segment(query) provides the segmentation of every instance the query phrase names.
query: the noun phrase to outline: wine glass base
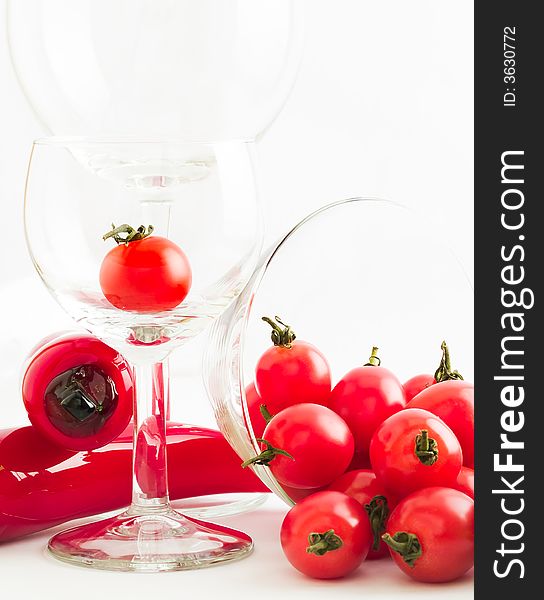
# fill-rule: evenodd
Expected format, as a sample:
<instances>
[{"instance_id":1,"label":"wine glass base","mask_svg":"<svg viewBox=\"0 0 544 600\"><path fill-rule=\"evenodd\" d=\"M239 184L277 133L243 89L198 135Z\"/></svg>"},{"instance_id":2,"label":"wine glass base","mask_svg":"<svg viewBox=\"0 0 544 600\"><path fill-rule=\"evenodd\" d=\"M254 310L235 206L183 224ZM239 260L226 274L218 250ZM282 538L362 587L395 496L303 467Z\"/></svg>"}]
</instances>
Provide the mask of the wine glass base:
<instances>
[{"instance_id":1,"label":"wine glass base","mask_svg":"<svg viewBox=\"0 0 544 600\"><path fill-rule=\"evenodd\" d=\"M197 569L228 561L237 560L249 555L254 545L249 536L236 530L186 517L173 510L151 514L133 514L130 510L120 515L67 530L56 535L49 541L48 550L57 559L73 564L96 569L121 571L152 572Z\"/></svg>"},{"instance_id":2,"label":"wine glass base","mask_svg":"<svg viewBox=\"0 0 544 600\"><path fill-rule=\"evenodd\" d=\"M251 511L263 505L271 495L270 493L227 493L223 494L217 494L172 501L172 505L175 509L180 511L186 516L198 519L205 519L237 515Z\"/></svg>"}]
</instances>

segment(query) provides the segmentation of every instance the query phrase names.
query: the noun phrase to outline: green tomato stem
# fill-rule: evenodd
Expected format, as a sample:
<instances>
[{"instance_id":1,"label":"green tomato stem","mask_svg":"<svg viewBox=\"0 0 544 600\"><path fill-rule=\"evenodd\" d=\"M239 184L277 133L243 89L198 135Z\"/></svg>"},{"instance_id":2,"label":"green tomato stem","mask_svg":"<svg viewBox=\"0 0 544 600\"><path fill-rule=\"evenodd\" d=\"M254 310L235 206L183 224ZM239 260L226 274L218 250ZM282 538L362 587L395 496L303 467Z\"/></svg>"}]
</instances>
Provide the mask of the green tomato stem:
<instances>
[{"instance_id":1,"label":"green tomato stem","mask_svg":"<svg viewBox=\"0 0 544 600\"><path fill-rule=\"evenodd\" d=\"M394 551L400 554L406 564L413 568L417 560L422 554L422 549L419 540L415 534L401 531L402 532L397 532L392 536L386 533L382 536L382 540Z\"/></svg>"},{"instance_id":2,"label":"green tomato stem","mask_svg":"<svg viewBox=\"0 0 544 600\"><path fill-rule=\"evenodd\" d=\"M382 534L384 533L387 519L390 513L386 497L379 495L373 497L371 501L367 504L364 507L369 517L374 540L372 548L376 552L379 548Z\"/></svg>"},{"instance_id":3,"label":"green tomato stem","mask_svg":"<svg viewBox=\"0 0 544 600\"><path fill-rule=\"evenodd\" d=\"M241 464L242 468L244 468L252 464L268 466L270 463L276 456L281 455L294 460L293 456L286 451L275 447L270 444L267 440L261 438L257 438L257 441L266 445L266 449L259 454L252 458L248 459Z\"/></svg>"},{"instance_id":4,"label":"green tomato stem","mask_svg":"<svg viewBox=\"0 0 544 600\"><path fill-rule=\"evenodd\" d=\"M261 414L267 424L272 420L273 416L268 410L265 404L261 404L259 408Z\"/></svg>"},{"instance_id":5,"label":"green tomato stem","mask_svg":"<svg viewBox=\"0 0 544 600\"><path fill-rule=\"evenodd\" d=\"M379 347L373 347L372 350L370 358L369 356L369 361L363 366L380 366L381 362L381 360L378 356Z\"/></svg>"},{"instance_id":6,"label":"green tomato stem","mask_svg":"<svg viewBox=\"0 0 544 600\"><path fill-rule=\"evenodd\" d=\"M261 318L272 327L271 338L274 345L280 347L291 348L293 342L296 338L296 334L289 325L287 325L277 316L275 316L275 322L270 318L265 316Z\"/></svg>"},{"instance_id":7,"label":"green tomato stem","mask_svg":"<svg viewBox=\"0 0 544 600\"><path fill-rule=\"evenodd\" d=\"M143 224L136 229L126 223L116 227L112 222L112 229L102 236L104 241L112 237L117 244L123 244L127 245L131 242L143 239L147 237L153 233L154 227L150 225L146 227ZM123 236L120 234L126 234Z\"/></svg>"},{"instance_id":8,"label":"green tomato stem","mask_svg":"<svg viewBox=\"0 0 544 600\"><path fill-rule=\"evenodd\" d=\"M334 530L331 529L323 533L311 532L308 537L308 542L309 546L306 548L306 552L314 554L317 556L322 556L328 552L336 550L343 546L343 541L339 536L335 534Z\"/></svg>"},{"instance_id":9,"label":"green tomato stem","mask_svg":"<svg viewBox=\"0 0 544 600\"><path fill-rule=\"evenodd\" d=\"M449 349L445 341L443 341L441 345L442 355L441 361L438 368L435 372L434 377L437 383L449 380L463 380L462 375L456 370L451 370L451 363Z\"/></svg>"},{"instance_id":10,"label":"green tomato stem","mask_svg":"<svg viewBox=\"0 0 544 600\"><path fill-rule=\"evenodd\" d=\"M435 440L428 436L428 431L422 428L420 434L416 435L414 452L421 463L427 466L432 466L438 459L438 446Z\"/></svg>"}]
</instances>

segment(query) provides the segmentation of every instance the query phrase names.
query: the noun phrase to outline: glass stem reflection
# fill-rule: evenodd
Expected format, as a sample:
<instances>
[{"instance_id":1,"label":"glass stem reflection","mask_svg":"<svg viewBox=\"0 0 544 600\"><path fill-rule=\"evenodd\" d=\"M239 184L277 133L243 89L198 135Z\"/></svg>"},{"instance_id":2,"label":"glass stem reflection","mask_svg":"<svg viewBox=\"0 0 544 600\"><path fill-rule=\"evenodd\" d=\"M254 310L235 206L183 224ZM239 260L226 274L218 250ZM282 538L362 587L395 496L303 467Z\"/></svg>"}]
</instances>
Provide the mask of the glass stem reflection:
<instances>
[{"instance_id":1,"label":"glass stem reflection","mask_svg":"<svg viewBox=\"0 0 544 600\"><path fill-rule=\"evenodd\" d=\"M154 395L153 400L153 407L158 402L158 398L162 397L164 402L164 410L166 421L167 422L171 420L170 389L169 362L169 358L165 358L163 362L156 363L153 368L154 369L153 378L153 391Z\"/></svg>"},{"instance_id":2,"label":"glass stem reflection","mask_svg":"<svg viewBox=\"0 0 544 600\"><path fill-rule=\"evenodd\" d=\"M169 506L166 445L166 432L167 406L165 402L165 391L168 387L167 372L163 374L163 363L139 364L133 366L135 385L134 414L133 490L131 512L139 514L162 512L168 511Z\"/></svg>"}]
</instances>

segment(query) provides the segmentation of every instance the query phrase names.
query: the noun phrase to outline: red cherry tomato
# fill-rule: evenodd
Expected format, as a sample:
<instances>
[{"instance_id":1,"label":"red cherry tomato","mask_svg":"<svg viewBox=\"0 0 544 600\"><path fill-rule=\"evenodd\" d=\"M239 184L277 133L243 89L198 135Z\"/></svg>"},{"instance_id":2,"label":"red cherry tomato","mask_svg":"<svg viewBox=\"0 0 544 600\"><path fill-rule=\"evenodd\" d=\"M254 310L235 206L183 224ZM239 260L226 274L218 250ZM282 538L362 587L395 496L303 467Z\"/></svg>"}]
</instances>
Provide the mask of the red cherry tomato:
<instances>
[{"instance_id":1,"label":"red cherry tomato","mask_svg":"<svg viewBox=\"0 0 544 600\"><path fill-rule=\"evenodd\" d=\"M133 385L130 368L121 355L90 334L76 332L52 338L31 357L22 381L22 397L31 422L44 436L57 445L72 451L90 450L103 446L117 437L127 426L132 415L133 401Z\"/></svg>"},{"instance_id":2,"label":"red cherry tomato","mask_svg":"<svg viewBox=\"0 0 544 600\"><path fill-rule=\"evenodd\" d=\"M462 380L448 380L434 385L424 390L409 402L406 408L419 408L429 411L441 418L453 431L460 442L463 452L464 466L474 468L474 385Z\"/></svg>"},{"instance_id":3,"label":"red cherry tomato","mask_svg":"<svg viewBox=\"0 0 544 600\"><path fill-rule=\"evenodd\" d=\"M387 519L391 511L396 505L396 500L377 479L375 474L371 470L361 469L346 472L329 485L327 489L341 492L353 498L363 506L369 517L373 538L373 543L367 558L374 559L390 555L387 545L381 540L381 536L386 530Z\"/></svg>"},{"instance_id":4,"label":"red cherry tomato","mask_svg":"<svg viewBox=\"0 0 544 600\"><path fill-rule=\"evenodd\" d=\"M454 488L466 494L474 500L474 470L470 468L463 466L458 476L456 484Z\"/></svg>"},{"instance_id":5,"label":"red cherry tomato","mask_svg":"<svg viewBox=\"0 0 544 600\"><path fill-rule=\"evenodd\" d=\"M401 570L415 580L423 582L446 582L459 578L473 566L474 538L474 501L466 495L456 490L440 487L432 487L413 493L400 502L390 516L384 538L389 545L392 557Z\"/></svg>"},{"instance_id":6,"label":"red cherry tomato","mask_svg":"<svg viewBox=\"0 0 544 600\"><path fill-rule=\"evenodd\" d=\"M265 351L259 360L256 369L256 388L262 400L270 414L274 415L289 406L300 403L326 404L331 390L331 379L330 368L324 355L313 345L304 341L295 341L295 335L291 328L285 325L276 317L277 324L265 317L264 320L272 326L272 340L275 345Z\"/></svg>"},{"instance_id":7,"label":"red cherry tomato","mask_svg":"<svg viewBox=\"0 0 544 600\"><path fill-rule=\"evenodd\" d=\"M386 419L393 414L404 408L405 404L404 390L400 382L392 372L380 366L376 353L378 348L374 348L369 364L352 370L345 375L336 385L331 393L328 406L344 419L353 433L355 441L355 457L358 463L364 465L368 459L368 454L370 441L377 427Z\"/></svg>"},{"instance_id":8,"label":"red cherry tomato","mask_svg":"<svg viewBox=\"0 0 544 600\"><path fill-rule=\"evenodd\" d=\"M254 434L256 438L262 438L267 422L261 411L261 406L263 402L257 391L254 383L252 383L247 386L245 391L246 397L246 401L249 417Z\"/></svg>"},{"instance_id":9,"label":"red cherry tomato","mask_svg":"<svg viewBox=\"0 0 544 600\"><path fill-rule=\"evenodd\" d=\"M321 491L303 500L290 510L283 522L280 536L282 548L289 562L301 572L313 578L326 579L342 577L356 569L367 556L372 540L368 518L358 502L346 495L335 491Z\"/></svg>"},{"instance_id":10,"label":"red cherry tomato","mask_svg":"<svg viewBox=\"0 0 544 600\"><path fill-rule=\"evenodd\" d=\"M403 384L403 388L405 393L406 402L408 402L423 390L436 383L434 376L429 374L421 374L413 377L407 381Z\"/></svg>"},{"instance_id":11,"label":"red cherry tomato","mask_svg":"<svg viewBox=\"0 0 544 600\"><path fill-rule=\"evenodd\" d=\"M419 409L406 409L388 418L375 432L370 445L370 459L375 474L392 493L402 497L416 490L432 486L443 486L454 487L462 465L462 452L459 442L449 427L439 418L427 411Z\"/></svg>"},{"instance_id":12,"label":"red cherry tomato","mask_svg":"<svg viewBox=\"0 0 544 600\"><path fill-rule=\"evenodd\" d=\"M163 311L177 307L186 297L191 286L192 276L190 265L186 256L179 246L164 237L156 236L144 237L123 244L124 239L110 233L104 237L113 237L119 244L107 253L102 263L99 278L102 291L109 302L119 309L140 312Z\"/></svg>"},{"instance_id":13,"label":"red cherry tomato","mask_svg":"<svg viewBox=\"0 0 544 600\"><path fill-rule=\"evenodd\" d=\"M245 465L253 463L269 465L272 473L280 483L293 488L317 488L328 484L344 472L352 459L354 446L352 434L344 421L329 409L320 405L306 403L288 407L273 417L266 427L263 436L262 453L246 462Z\"/></svg>"},{"instance_id":14,"label":"red cherry tomato","mask_svg":"<svg viewBox=\"0 0 544 600\"><path fill-rule=\"evenodd\" d=\"M426 374L416 375L403 384L407 403L422 391L439 382L451 380L462 380L463 378L458 371L452 370L448 346L444 340L441 345L442 357L439 365L434 375Z\"/></svg>"}]
</instances>

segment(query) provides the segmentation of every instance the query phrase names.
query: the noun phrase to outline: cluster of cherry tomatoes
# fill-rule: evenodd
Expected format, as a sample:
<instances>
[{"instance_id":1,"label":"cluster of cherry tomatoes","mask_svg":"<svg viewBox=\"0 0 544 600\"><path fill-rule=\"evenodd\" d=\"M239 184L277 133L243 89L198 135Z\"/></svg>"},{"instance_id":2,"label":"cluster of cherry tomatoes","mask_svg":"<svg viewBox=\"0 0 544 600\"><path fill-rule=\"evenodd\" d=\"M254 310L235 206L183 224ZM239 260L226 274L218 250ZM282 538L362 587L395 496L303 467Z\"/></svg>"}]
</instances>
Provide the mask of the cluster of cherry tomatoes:
<instances>
[{"instance_id":1,"label":"cluster of cherry tomatoes","mask_svg":"<svg viewBox=\"0 0 544 600\"><path fill-rule=\"evenodd\" d=\"M301 572L316 578L336 578L351 572L367 558L390 556L404 572L416 580L428 582L450 581L463 575L473 566L474 388L452 369L447 345L442 343L442 361L434 374L419 375L402 384L392 372L381 366L375 347L367 364L351 370L332 388L329 364L319 349L306 342L297 340L293 330L276 316L275 320L264 317L271 326L273 346L262 355L257 364L255 382L246 391L249 421L263 452L243 463L266 465L296 505L287 514L281 529L281 544L287 559Z\"/></svg>"}]
</instances>

